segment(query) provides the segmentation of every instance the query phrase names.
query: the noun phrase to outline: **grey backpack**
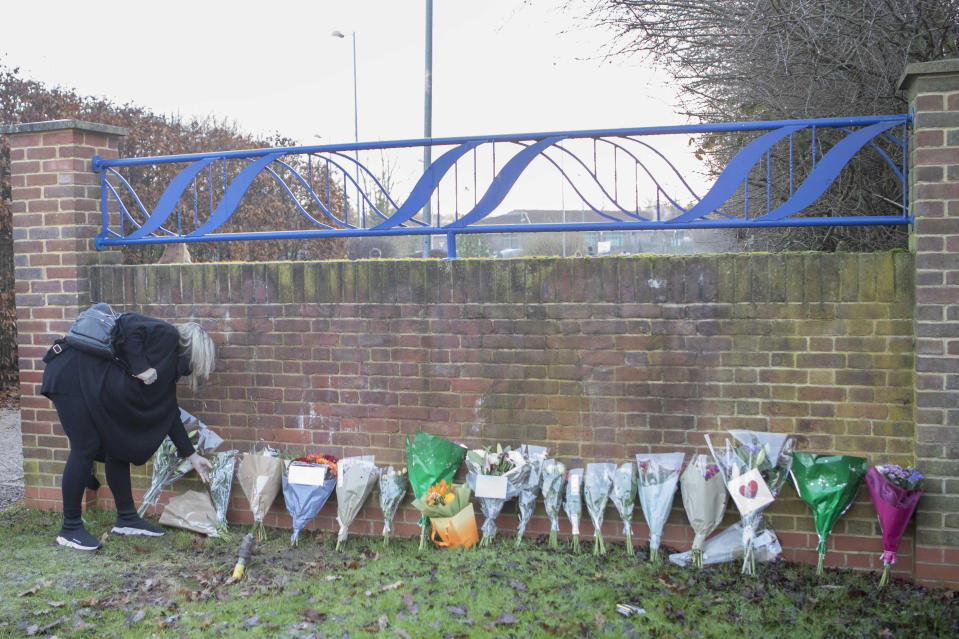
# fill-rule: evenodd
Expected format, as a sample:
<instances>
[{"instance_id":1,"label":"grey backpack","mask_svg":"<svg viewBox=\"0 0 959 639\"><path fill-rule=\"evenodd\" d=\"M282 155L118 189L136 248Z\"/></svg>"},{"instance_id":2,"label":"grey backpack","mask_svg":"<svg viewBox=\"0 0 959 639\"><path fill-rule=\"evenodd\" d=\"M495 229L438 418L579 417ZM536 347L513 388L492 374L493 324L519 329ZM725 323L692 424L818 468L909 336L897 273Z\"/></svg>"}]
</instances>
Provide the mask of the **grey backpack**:
<instances>
[{"instance_id":1,"label":"grey backpack","mask_svg":"<svg viewBox=\"0 0 959 639\"><path fill-rule=\"evenodd\" d=\"M120 316L107 303L96 303L88 309L81 312L64 338L67 344L81 351L106 359L114 359L116 355L113 344L113 338L117 320Z\"/></svg>"}]
</instances>

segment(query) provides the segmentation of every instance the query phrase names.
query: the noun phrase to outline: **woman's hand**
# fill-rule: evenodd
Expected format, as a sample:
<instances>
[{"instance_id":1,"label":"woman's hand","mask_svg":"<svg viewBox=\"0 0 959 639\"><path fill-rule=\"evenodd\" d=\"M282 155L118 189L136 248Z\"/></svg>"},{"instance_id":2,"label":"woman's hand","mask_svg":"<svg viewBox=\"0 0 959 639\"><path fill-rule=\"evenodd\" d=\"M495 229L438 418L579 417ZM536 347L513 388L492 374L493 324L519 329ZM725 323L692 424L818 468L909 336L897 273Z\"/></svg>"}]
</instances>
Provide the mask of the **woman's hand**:
<instances>
[{"instance_id":1,"label":"woman's hand","mask_svg":"<svg viewBox=\"0 0 959 639\"><path fill-rule=\"evenodd\" d=\"M149 385L153 383L157 380L157 373L156 369L151 367L141 373L133 376L141 380L144 384Z\"/></svg>"},{"instance_id":2,"label":"woman's hand","mask_svg":"<svg viewBox=\"0 0 959 639\"><path fill-rule=\"evenodd\" d=\"M204 484L209 482L209 474L212 469L212 465L208 460L197 453L193 453L188 459Z\"/></svg>"}]
</instances>

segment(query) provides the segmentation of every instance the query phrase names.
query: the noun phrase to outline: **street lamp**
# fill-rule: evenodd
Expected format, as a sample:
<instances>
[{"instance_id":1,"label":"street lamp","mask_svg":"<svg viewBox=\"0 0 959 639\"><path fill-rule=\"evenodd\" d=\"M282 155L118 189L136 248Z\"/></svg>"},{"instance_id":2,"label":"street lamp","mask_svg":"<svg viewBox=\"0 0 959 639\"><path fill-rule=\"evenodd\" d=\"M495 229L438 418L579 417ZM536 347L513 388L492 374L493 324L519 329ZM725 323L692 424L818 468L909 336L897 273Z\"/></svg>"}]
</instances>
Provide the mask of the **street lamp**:
<instances>
[{"instance_id":1,"label":"street lamp","mask_svg":"<svg viewBox=\"0 0 959 639\"><path fill-rule=\"evenodd\" d=\"M426 0L425 51L425 80L424 103L424 136L428 141L432 134L432 37L433 15L433 0ZM429 258L431 251L431 236L428 234L423 237L422 258ZM425 174L431 163L431 146L427 143L424 148L423 170ZM431 201L428 197L423 210L423 219L428 227L431 223Z\"/></svg>"},{"instance_id":2,"label":"street lamp","mask_svg":"<svg viewBox=\"0 0 959 639\"><path fill-rule=\"evenodd\" d=\"M354 142L358 144L358 101L357 68L356 43L356 35L354 30L351 34L353 57L353 74L354 96ZM354 157L356 164L355 171L357 194L357 205L361 199L359 181L359 170L358 149L354 149ZM334 30L330 35L340 39L347 37L340 30ZM344 213L348 221L348 215L345 210Z\"/></svg>"}]
</instances>

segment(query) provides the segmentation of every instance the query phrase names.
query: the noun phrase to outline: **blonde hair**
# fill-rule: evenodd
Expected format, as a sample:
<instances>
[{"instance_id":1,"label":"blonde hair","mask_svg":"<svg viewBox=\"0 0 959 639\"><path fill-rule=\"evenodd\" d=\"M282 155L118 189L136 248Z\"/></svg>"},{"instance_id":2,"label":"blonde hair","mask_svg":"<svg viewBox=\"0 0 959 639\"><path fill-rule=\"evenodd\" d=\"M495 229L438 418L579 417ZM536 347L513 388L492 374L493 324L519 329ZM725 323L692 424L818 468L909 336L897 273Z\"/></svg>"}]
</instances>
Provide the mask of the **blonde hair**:
<instances>
[{"instance_id":1,"label":"blonde hair","mask_svg":"<svg viewBox=\"0 0 959 639\"><path fill-rule=\"evenodd\" d=\"M197 322L187 322L175 325L179 333L179 344L181 351L189 355L192 374L189 380L191 389L195 392L200 384L208 380L215 367L215 348L212 338Z\"/></svg>"}]
</instances>

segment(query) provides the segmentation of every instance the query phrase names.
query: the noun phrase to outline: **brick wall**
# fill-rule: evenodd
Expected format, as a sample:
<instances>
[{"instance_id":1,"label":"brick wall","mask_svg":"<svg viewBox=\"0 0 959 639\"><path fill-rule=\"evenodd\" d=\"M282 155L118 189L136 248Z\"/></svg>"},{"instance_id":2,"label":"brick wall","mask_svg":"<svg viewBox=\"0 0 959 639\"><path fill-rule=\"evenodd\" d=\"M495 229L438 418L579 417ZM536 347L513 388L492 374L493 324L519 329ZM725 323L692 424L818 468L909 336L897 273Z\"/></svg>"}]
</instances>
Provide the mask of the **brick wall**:
<instances>
[{"instance_id":1,"label":"brick wall","mask_svg":"<svg viewBox=\"0 0 959 639\"><path fill-rule=\"evenodd\" d=\"M171 320L193 318L207 326L219 344L219 363L213 383L194 398L184 387L180 401L240 450L262 438L294 453L375 454L380 464L404 464L403 438L421 428L470 445L543 443L571 467L594 461L625 460L643 451L705 452L703 434L719 437L731 427L795 433L801 450L865 455L872 461L914 462L912 318L912 256L903 252L871 255L808 254L658 258L547 259L518 261L393 261L97 267L90 270L91 298ZM834 531L829 564L875 568L881 548L873 508L865 490ZM769 513L791 559L815 560L815 533L808 507L789 488ZM692 537L678 499L664 539L677 547L687 547ZM56 486L58 465L29 463L27 486ZM63 439L24 435L29 459L54 446L66 453ZM356 533L378 533L379 510L372 501L354 525ZM416 511L406 505L398 516L400 534L415 534ZM912 572L911 539L906 540L897 567L904 575ZM236 487L231 518L249 519L241 491ZM56 491L30 492L31 501L57 507ZM278 500L267 523L289 526L282 500ZM334 531L332 503L311 527ZM611 506L604 532L614 538L621 527ZM58 432L51 412L44 412L43 433ZM149 485L146 469L134 481L139 490ZM512 513L499 521L505 531L515 527ZM545 532L546 521L538 517L530 531Z\"/></svg>"},{"instance_id":2,"label":"brick wall","mask_svg":"<svg viewBox=\"0 0 959 639\"><path fill-rule=\"evenodd\" d=\"M916 417L918 462L928 475L918 514L917 573L927 579L944 578L959 582L959 404L959 60L945 60L908 66L901 84L909 98L915 117L910 149L910 198L917 218L912 239L916 262Z\"/></svg>"}]
</instances>

